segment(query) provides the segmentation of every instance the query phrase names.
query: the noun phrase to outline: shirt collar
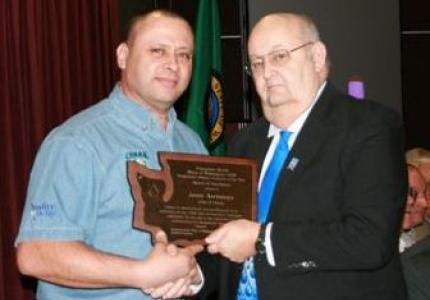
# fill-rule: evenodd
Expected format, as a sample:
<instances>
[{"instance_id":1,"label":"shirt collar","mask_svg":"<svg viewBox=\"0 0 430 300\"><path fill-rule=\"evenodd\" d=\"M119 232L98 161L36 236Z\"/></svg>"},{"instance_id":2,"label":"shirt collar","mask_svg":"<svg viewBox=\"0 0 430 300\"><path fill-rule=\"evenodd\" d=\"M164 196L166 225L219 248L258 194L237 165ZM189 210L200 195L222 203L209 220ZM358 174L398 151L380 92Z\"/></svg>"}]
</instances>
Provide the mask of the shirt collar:
<instances>
[{"instance_id":1,"label":"shirt collar","mask_svg":"<svg viewBox=\"0 0 430 300\"><path fill-rule=\"evenodd\" d=\"M121 111L126 114L128 119L132 120L138 126L145 126L147 127L155 124L159 124L159 121L157 115L145 107L132 100L125 95L122 90L119 83L117 83L109 96L109 98L112 102L115 108ZM169 129L174 124L177 119L177 115L175 110L172 106L168 112L168 123L167 128Z\"/></svg>"},{"instance_id":2,"label":"shirt collar","mask_svg":"<svg viewBox=\"0 0 430 300\"><path fill-rule=\"evenodd\" d=\"M287 129L287 130L291 132L296 136L298 132L299 133L312 109L318 100L328 81L324 81L318 90L315 98L311 105L303 112L301 113L297 119L293 121ZM271 123L269 129L267 137L270 138L278 134L282 129L272 124Z\"/></svg>"}]
</instances>

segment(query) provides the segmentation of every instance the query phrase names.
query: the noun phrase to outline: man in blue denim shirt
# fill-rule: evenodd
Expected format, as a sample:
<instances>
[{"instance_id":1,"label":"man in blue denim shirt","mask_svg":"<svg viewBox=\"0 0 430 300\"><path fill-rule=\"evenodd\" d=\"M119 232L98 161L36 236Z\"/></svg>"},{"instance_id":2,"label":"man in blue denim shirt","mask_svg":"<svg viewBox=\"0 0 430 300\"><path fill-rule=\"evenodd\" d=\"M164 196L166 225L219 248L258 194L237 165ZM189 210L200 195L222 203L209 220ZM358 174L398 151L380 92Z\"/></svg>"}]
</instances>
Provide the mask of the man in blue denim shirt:
<instances>
[{"instance_id":1,"label":"man in blue denim shirt","mask_svg":"<svg viewBox=\"0 0 430 300\"><path fill-rule=\"evenodd\" d=\"M22 273L39 279L37 299L134 299L150 299L161 296L170 298L193 294L193 290L202 280L194 256L202 248L197 246L180 249L168 244L164 235L157 236L153 247L149 233L132 228L133 200L127 180L127 161L133 160L153 169L160 169L157 155L158 151L169 151L207 154L206 149L197 135L177 119L173 105L186 88L190 80L192 68L193 36L191 28L185 20L176 14L165 11L155 11L135 19L130 28L127 40L117 47L117 63L122 72L120 82L106 99L73 117L51 132L42 144L33 167L21 227L16 241L18 265Z\"/></svg>"}]
</instances>

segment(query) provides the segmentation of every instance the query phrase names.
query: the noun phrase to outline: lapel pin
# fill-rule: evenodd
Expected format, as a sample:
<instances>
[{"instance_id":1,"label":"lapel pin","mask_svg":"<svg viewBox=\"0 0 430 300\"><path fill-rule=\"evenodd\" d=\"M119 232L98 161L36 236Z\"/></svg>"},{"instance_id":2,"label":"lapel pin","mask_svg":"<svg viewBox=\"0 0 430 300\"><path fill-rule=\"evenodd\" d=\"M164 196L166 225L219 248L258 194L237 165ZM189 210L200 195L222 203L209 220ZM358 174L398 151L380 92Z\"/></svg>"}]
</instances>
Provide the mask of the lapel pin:
<instances>
[{"instance_id":1,"label":"lapel pin","mask_svg":"<svg viewBox=\"0 0 430 300\"><path fill-rule=\"evenodd\" d=\"M287 167L288 170L293 171L294 171L300 160L298 158L294 157L293 157L289 163Z\"/></svg>"}]
</instances>

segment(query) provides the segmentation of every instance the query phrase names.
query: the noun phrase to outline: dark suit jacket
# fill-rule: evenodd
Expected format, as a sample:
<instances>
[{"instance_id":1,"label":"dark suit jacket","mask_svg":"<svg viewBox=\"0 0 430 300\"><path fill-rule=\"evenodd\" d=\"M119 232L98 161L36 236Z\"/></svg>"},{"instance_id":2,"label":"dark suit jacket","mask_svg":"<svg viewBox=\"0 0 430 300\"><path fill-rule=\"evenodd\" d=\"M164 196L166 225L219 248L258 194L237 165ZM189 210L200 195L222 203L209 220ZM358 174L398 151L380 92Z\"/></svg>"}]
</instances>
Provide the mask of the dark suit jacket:
<instances>
[{"instance_id":1,"label":"dark suit jacket","mask_svg":"<svg viewBox=\"0 0 430 300\"><path fill-rule=\"evenodd\" d=\"M415 244L402 253L401 258L408 290L409 300L430 300L430 237L428 237Z\"/></svg>"},{"instance_id":2,"label":"dark suit jacket","mask_svg":"<svg viewBox=\"0 0 430 300\"><path fill-rule=\"evenodd\" d=\"M273 222L271 238L276 264L275 268L269 265L265 257L255 257L259 300L339 299L376 300L388 300L406 299L406 291L398 251L398 235L406 197L407 181L403 150L403 131L399 116L391 110L369 100L359 101L342 94L328 83L308 117L291 151L276 187L268 222ZM257 159L261 168L270 141L267 137L269 125L264 119L260 119L240 132L228 147L231 155ZM206 289L202 291L202 298L212 288L218 285L220 299L234 299L241 266L222 260L222 264L213 264L213 258L202 256L201 261L207 281ZM286 167L293 158L299 161L295 168ZM217 279L215 274L222 274Z\"/></svg>"}]
</instances>

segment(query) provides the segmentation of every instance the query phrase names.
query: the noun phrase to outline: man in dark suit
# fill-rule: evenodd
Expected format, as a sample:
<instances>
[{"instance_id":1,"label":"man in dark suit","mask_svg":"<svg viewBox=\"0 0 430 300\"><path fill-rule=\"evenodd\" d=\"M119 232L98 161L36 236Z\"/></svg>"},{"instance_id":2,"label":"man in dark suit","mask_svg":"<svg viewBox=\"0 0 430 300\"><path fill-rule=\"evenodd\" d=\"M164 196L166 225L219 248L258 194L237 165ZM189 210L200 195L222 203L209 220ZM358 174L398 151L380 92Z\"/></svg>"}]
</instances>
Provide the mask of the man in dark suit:
<instances>
[{"instance_id":1,"label":"man in dark suit","mask_svg":"<svg viewBox=\"0 0 430 300\"><path fill-rule=\"evenodd\" d=\"M285 299L290 300L313 299L402 300L407 298L398 251L398 238L407 189L406 169L403 155L402 126L399 116L391 110L368 100L359 101L342 94L327 81L329 67L326 49L313 22L307 16L285 13L278 13L263 17L252 30L248 44L250 66L257 91L261 99L264 117L240 132L231 143L229 150L231 155L257 159L260 166L259 199L266 182L265 177L272 164L281 131L289 131L288 147L290 151L284 163L276 183L268 214L257 222L238 220L227 223L206 237L208 251L213 254L222 254L222 264L209 264L210 256L201 259L206 279L206 289L201 296L217 285L220 299L253 299L268 300ZM242 271L242 261L255 266L257 298L250 298L252 286L243 290L244 281L238 282ZM242 292L237 294L238 285Z\"/></svg>"},{"instance_id":2,"label":"man in dark suit","mask_svg":"<svg viewBox=\"0 0 430 300\"><path fill-rule=\"evenodd\" d=\"M407 249L402 253L401 258L408 289L408 300L426 300L430 299L430 236L427 236L426 238L418 242L411 247Z\"/></svg>"}]
</instances>

